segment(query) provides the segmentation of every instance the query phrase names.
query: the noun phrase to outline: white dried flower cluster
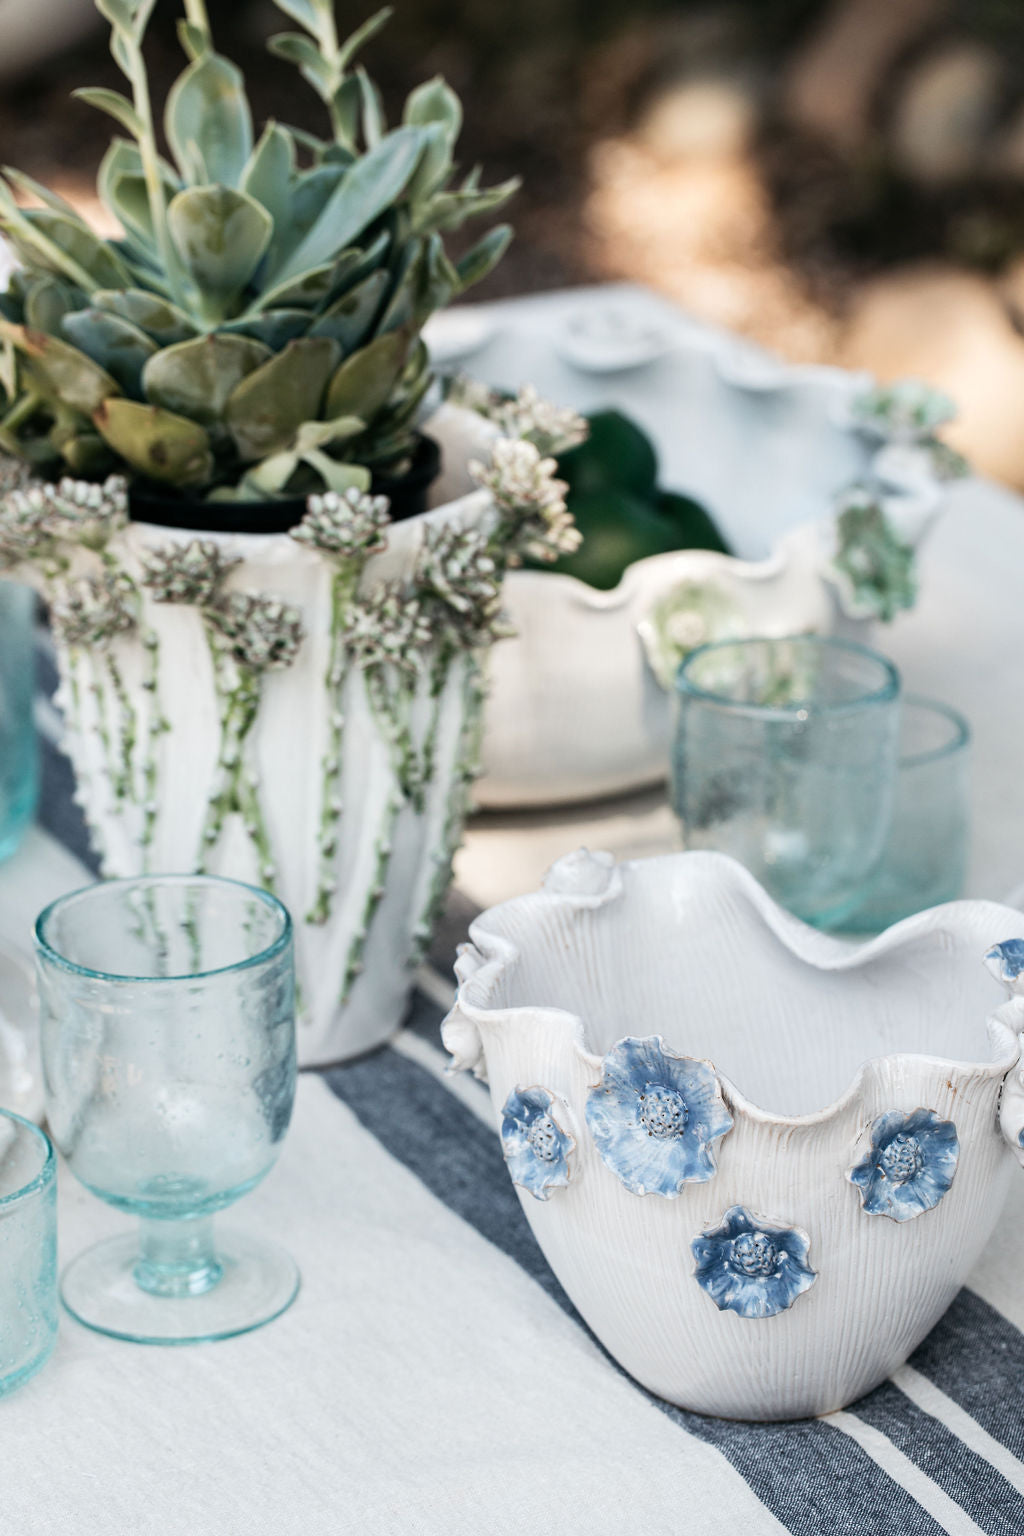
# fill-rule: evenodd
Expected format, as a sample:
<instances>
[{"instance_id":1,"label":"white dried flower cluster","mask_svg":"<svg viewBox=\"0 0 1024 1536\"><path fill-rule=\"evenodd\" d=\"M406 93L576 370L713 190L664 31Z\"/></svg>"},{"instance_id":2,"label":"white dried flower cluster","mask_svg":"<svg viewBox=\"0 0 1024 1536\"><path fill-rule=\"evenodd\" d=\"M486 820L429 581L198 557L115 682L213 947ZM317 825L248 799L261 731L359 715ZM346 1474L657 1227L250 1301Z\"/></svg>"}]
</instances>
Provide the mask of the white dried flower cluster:
<instances>
[{"instance_id":1,"label":"white dried flower cluster","mask_svg":"<svg viewBox=\"0 0 1024 1536\"><path fill-rule=\"evenodd\" d=\"M432 639L431 625L418 600L397 583L381 583L351 607L347 615L343 640L356 663L366 668L389 664L407 671L415 671L419 664L422 652Z\"/></svg>"},{"instance_id":2,"label":"white dried flower cluster","mask_svg":"<svg viewBox=\"0 0 1024 1536\"><path fill-rule=\"evenodd\" d=\"M126 480L112 475L102 484L65 478L56 484L30 481L7 491L0 509L0 562L11 565L51 554L59 543L75 543L94 550L102 549L116 532L126 525L128 518L128 493Z\"/></svg>"},{"instance_id":3,"label":"white dried flower cluster","mask_svg":"<svg viewBox=\"0 0 1024 1536\"><path fill-rule=\"evenodd\" d=\"M437 632L443 631L450 640L469 648L477 648L513 632L501 610L501 576L489 548L487 536L478 528L443 525L435 528L426 527L414 574L414 585L422 601L434 610Z\"/></svg>"},{"instance_id":4,"label":"white dried flower cluster","mask_svg":"<svg viewBox=\"0 0 1024 1536\"><path fill-rule=\"evenodd\" d=\"M168 544L148 551L143 558L142 582L156 602L194 604L201 607L211 606L216 601L226 577L234 567L241 563L237 558L226 557L214 541L197 539L185 544Z\"/></svg>"},{"instance_id":5,"label":"white dried flower cluster","mask_svg":"<svg viewBox=\"0 0 1024 1536\"><path fill-rule=\"evenodd\" d=\"M587 420L570 407L561 407L541 397L533 385L526 383L512 400L498 400L487 413L507 437L523 439L533 443L542 454L560 454L586 441L589 430Z\"/></svg>"},{"instance_id":6,"label":"white dried flower cluster","mask_svg":"<svg viewBox=\"0 0 1024 1536\"><path fill-rule=\"evenodd\" d=\"M116 575L105 575L98 577L85 577L57 582L50 599L50 616L55 635L69 648L84 646L106 646L119 635L127 633L135 627L136 619L132 598L134 590L128 578Z\"/></svg>"},{"instance_id":7,"label":"white dried flower cluster","mask_svg":"<svg viewBox=\"0 0 1024 1536\"><path fill-rule=\"evenodd\" d=\"M523 440L500 439L494 444L490 466L471 460L469 470L476 482L490 491L498 508L505 514L509 564L514 564L524 555L543 561L553 561L559 554L575 552L582 538L566 506L565 497L568 485L555 477L556 460L543 456L534 444Z\"/></svg>"},{"instance_id":8,"label":"white dried flower cluster","mask_svg":"<svg viewBox=\"0 0 1024 1536\"><path fill-rule=\"evenodd\" d=\"M234 660L240 665L255 671L284 669L292 664L301 646L304 636L299 610L277 599L261 594L242 592L232 592L225 595L212 607L206 610L207 618L227 642Z\"/></svg>"},{"instance_id":9,"label":"white dried flower cluster","mask_svg":"<svg viewBox=\"0 0 1024 1536\"><path fill-rule=\"evenodd\" d=\"M351 487L343 492L329 492L309 496L307 510L299 526L291 530L292 538L330 555L348 558L364 558L383 551L387 547L386 530L390 522L389 499L385 496L373 496Z\"/></svg>"},{"instance_id":10,"label":"white dried flower cluster","mask_svg":"<svg viewBox=\"0 0 1024 1536\"><path fill-rule=\"evenodd\" d=\"M464 373L456 373L447 381L446 398L450 403L476 412L481 415L490 418L493 411L502 401L502 397L498 392L482 381Z\"/></svg>"}]
</instances>

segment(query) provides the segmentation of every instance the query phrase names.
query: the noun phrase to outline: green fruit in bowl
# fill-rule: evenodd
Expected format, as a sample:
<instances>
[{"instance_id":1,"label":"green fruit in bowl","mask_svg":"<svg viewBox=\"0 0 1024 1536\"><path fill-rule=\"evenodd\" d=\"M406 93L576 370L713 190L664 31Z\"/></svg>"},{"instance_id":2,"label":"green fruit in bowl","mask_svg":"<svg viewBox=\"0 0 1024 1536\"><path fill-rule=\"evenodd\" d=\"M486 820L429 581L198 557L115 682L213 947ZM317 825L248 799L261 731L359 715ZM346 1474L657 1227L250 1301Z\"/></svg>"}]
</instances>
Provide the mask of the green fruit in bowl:
<instances>
[{"instance_id":1,"label":"green fruit in bowl","mask_svg":"<svg viewBox=\"0 0 1024 1536\"><path fill-rule=\"evenodd\" d=\"M588 418L589 430L587 440L559 457L559 475L569 483L571 493L582 495L605 491L612 485L647 501L656 495L658 467L656 452L649 438L633 421L615 410L596 412Z\"/></svg>"}]
</instances>

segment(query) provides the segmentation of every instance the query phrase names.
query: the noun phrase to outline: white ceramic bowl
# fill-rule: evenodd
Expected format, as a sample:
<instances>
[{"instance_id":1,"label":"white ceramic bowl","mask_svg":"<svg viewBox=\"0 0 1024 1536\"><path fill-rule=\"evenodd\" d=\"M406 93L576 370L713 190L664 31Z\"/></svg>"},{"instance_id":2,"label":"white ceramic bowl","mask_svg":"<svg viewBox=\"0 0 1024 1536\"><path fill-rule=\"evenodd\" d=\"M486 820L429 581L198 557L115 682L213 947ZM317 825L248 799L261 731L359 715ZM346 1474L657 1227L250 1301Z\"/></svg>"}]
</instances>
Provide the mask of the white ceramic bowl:
<instances>
[{"instance_id":1,"label":"white ceramic bowl","mask_svg":"<svg viewBox=\"0 0 1024 1536\"><path fill-rule=\"evenodd\" d=\"M457 1065L487 1076L509 1166L534 1233L568 1295L615 1358L652 1392L688 1409L729 1417L782 1420L834 1411L868 1391L906 1360L962 1287L998 1219L1024 1123L1024 1080L1017 1071L1024 996L1003 1004L982 962L989 948L1019 933L1021 915L991 902L959 902L911 918L857 951L805 927L779 909L741 866L716 853L683 854L615 866L610 856L581 852L555 864L542 892L509 902L478 917L458 964L459 994L443 1034ZM997 1112L1010 1074L1001 1134Z\"/></svg>"},{"instance_id":2,"label":"white ceramic bowl","mask_svg":"<svg viewBox=\"0 0 1024 1536\"><path fill-rule=\"evenodd\" d=\"M494 648L478 804L496 808L564 803L620 793L663 780L667 770L671 712L668 692L651 667L641 635L659 604L669 601L683 608L692 643L739 635L845 631L866 616L831 574L836 495L859 480L878 479L887 487L886 514L906 541L916 544L941 506L945 491L924 455L857 428L850 406L872 383L869 377L832 368L787 366L717 334L693 331L678 339L671 362L679 433L671 445L673 488L693 496L711 511L737 558L694 550L651 557L631 565L614 591L597 591L569 575L513 571L506 582L506 606L518 637Z\"/></svg>"}]
</instances>

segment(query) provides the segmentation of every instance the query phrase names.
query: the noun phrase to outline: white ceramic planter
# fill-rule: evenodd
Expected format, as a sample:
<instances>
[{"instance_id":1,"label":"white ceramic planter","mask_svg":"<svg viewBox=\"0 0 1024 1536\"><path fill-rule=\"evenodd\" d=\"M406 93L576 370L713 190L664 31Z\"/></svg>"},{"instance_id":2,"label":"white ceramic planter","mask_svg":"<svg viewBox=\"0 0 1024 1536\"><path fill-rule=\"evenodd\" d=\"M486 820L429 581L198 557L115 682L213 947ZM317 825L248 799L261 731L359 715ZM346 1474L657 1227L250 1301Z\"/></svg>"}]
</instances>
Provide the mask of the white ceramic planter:
<instances>
[{"instance_id":1,"label":"white ceramic planter","mask_svg":"<svg viewBox=\"0 0 1024 1536\"><path fill-rule=\"evenodd\" d=\"M867 376L824 367L794 367L755 357L725 337L703 332L680 340L673 362L679 430L673 449L673 485L709 507L737 558L697 551L651 557L628 568L617 588L603 593L563 574L512 571L506 581L506 607L518 636L493 652L483 754L484 774L475 797L484 808L566 803L622 792L660 781L667 772L671 713L669 694L652 670L640 634L659 604L678 603L691 646L718 637L843 631L866 616L837 586L828 566L834 551L834 504L838 493L862 480L885 486L887 515L902 536L915 545L941 507L944 489L925 456L906 445L888 444L855 426L850 406L872 383Z\"/></svg>"},{"instance_id":2,"label":"white ceramic planter","mask_svg":"<svg viewBox=\"0 0 1024 1536\"><path fill-rule=\"evenodd\" d=\"M226 592L266 594L298 609L305 637L289 667L260 675L256 719L240 741L225 735L224 722L232 709L199 608L179 602L156 602L139 580L147 551L189 544L197 535L133 523L110 544L118 565L139 583L140 617L129 633L100 648L57 646L66 737L82 803L107 875L188 871L198 868L274 888L295 918L300 1001L299 1054L302 1064L319 1064L360 1053L386 1039L401 1023L416 966L449 878L451 857L461 836L468 771L476 761L482 688L479 655L463 648L445 664L439 690L432 694L433 650L425 650L407 723L414 756L431 764L418 796L402 791L396 769L395 740L371 705L365 671L351 664L338 688L329 685L333 570L330 561L286 535L209 536L225 558L238 561L225 581ZM358 593L409 577L427 528L480 526L493 515L490 495L476 492L389 527L387 551L368 559ZM324 761L334 755L340 768L329 798L335 814L331 844L323 841ZM241 806L211 820L211 807L238 766ZM327 886L319 920L309 920ZM433 428L442 435L451 412Z\"/></svg>"},{"instance_id":3,"label":"white ceramic planter","mask_svg":"<svg viewBox=\"0 0 1024 1536\"><path fill-rule=\"evenodd\" d=\"M611 856L581 852L555 864L541 893L500 905L477 920L458 964L460 992L443 1034L457 1065L487 1076L509 1166L534 1233L571 1300L616 1359L652 1392L689 1409L729 1417L784 1420L836 1410L875 1386L910 1355L962 1286L998 1219L1024 1126L1024 1080L1017 1071L1024 995L1002 1005L981 960L1020 928L1020 914L985 901L955 903L909 919L857 951L805 927L777 908L742 867L718 854L691 853L614 866ZM1012 961L993 965L1004 981L1022 991L1023 944ZM1009 1073L1001 1129L998 1108Z\"/></svg>"}]
</instances>

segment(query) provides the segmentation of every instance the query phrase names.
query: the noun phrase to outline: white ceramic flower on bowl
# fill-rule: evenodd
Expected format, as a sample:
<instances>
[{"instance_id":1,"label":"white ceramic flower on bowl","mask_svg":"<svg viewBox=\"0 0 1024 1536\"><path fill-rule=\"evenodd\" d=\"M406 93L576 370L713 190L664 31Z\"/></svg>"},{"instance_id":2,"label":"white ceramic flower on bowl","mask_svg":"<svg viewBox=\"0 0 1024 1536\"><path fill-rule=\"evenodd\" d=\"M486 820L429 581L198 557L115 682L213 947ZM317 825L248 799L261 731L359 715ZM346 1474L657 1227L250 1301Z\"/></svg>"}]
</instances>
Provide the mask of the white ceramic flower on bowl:
<instances>
[{"instance_id":1,"label":"white ceramic flower on bowl","mask_svg":"<svg viewBox=\"0 0 1024 1536\"><path fill-rule=\"evenodd\" d=\"M651 1391L688 1409L730 1417L780 1420L829 1412L861 1396L907 1359L962 1286L998 1219L1016 1155L1024 1160L1023 985L1013 977L1021 915L991 902L959 902L910 918L858 950L803 926L775 905L742 866L716 853L680 854L615 866L608 856L579 853L557 863L541 892L505 903L478 918L458 962L459 994L443 1033L456 1064L488 1079L509 1167L535 1235L568 1295L615 1358ZM1017 995L1002 1004L982 959Z\"/></svg>"}]
</instances>

